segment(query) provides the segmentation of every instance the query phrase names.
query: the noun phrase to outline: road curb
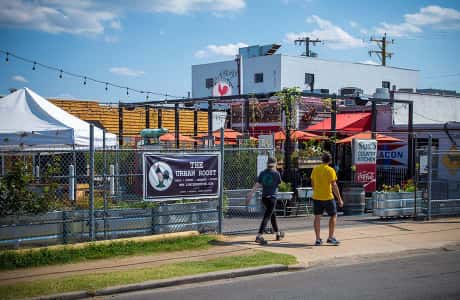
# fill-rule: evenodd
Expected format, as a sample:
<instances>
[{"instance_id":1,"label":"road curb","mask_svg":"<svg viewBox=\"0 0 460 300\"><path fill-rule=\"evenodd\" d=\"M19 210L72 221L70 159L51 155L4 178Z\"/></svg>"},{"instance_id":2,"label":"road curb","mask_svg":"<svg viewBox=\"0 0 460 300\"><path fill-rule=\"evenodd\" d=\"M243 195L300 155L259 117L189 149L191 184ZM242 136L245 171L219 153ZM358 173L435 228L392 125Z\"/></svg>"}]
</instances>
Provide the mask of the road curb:
<instances>
[{"instance_id":1,"label":"road curb","mask_svg":"<svg viewBox=\"0 0 460 300\"><path fill-rule=\"evenodd\" d=\"M83 299L89 297L89 293L86 291L74 291L76 292L72 292L57 294L47 296L43 296L31 298L31 300L70 300Z\"/></svg>"},{"instance_id":2,"label":"road curb","mask_svg":"<svg viewBox=\"0 0 460 300\"><path fill-rule=\"evenodd\" d=\"M241 277L286 271L290 270L289 266L278 264L264 266L213 272L202 274L180 277L168 279L147 281L140 283L118 286L111 287L94 291L79 291L33 298L35 300L57 300L55 299L70 300L81 299L89 297L100 296L104 296L116 294L143 290L150 289L154 289L173 286L195 283L211 281Z\"/></svg>"}]
</instances>

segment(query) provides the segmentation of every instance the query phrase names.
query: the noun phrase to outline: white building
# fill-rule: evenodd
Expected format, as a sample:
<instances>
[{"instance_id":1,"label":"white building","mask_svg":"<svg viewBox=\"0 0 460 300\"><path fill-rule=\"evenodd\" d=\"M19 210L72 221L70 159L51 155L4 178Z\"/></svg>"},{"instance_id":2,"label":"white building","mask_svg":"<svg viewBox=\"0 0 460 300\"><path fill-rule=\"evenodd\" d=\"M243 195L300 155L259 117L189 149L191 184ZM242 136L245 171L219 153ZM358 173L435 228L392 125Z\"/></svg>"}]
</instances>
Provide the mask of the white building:
<instances>
[{"instance_id":1,"label":"white building","mask_svg":"<svg viewBox=\"0 0 460 300\"><path fill-rule=\"evenodd\" d=\"M373 94L376 88L385 87L391 89L396 88L413 89L417 88L419 72L415 70L347 62L333 61L310 57L298 57L279 54L274 54L280 45L269 45L265 46L250 46L239 50L241 61L240 66L241 88L241 94L278 92L285 87L298 87L303 90L318 90L323 89L330 93L339 93L340 89L346 87L356 87L362 89L365 94ZM238 95L238 65L236 59L213 63L196 65L192 65L192 97L196 98L201 97Z\"/></svg>"}]
</instances>

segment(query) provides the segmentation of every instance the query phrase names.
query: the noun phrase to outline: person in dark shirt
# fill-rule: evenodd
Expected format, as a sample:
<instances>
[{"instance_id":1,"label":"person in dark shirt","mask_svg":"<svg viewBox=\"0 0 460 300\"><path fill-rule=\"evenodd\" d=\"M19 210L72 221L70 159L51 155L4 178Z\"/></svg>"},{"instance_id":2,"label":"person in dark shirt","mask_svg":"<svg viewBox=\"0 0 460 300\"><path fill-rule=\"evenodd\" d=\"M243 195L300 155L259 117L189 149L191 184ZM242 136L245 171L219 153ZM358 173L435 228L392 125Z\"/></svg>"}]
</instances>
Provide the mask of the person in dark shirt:
<instances>
[{"instance_id":1,"label":"person in dark shirt","mask_svg":"<svg viewBox=\"0 0 460 300\"><path fill-rule=\"evenodd\" d=\"M267 163L267 168L259 174L257 181L254 185L252 189L247 196L247 204L248 204L254 193L258 188L262 187L262 202L266 208L263 219L260 226L259 231L256 237L256 242L262 245L266 245L267 241L263 238L263 234L266 226L270 219L274 231L276 235L276 240L281 240L284 236L284 232L280 231L279 230L276 218L274 211L276 203L276 194L278 186L281 182L281 177L279 173L276 169L277 162L275 158L269 156Z\"/></svg>"}]
</instances>

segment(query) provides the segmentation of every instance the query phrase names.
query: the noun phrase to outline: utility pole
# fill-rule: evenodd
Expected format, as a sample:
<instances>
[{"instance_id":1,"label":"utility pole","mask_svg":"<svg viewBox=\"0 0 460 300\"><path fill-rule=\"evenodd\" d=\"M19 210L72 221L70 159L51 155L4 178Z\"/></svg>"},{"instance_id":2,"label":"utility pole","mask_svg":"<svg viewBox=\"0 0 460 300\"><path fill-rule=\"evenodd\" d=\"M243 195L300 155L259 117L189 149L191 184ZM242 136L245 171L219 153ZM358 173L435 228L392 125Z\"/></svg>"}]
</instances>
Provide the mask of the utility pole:
<instances>
[{"instance_id":1,"label":"utility pole","mask_svg":"<svg viewBox=\"0 0 460 300\"><path fill-rule=\"evenodd\" d=\"M323 42L317 38L318 39L310 39L310 37L302 37L304 38L299 38L294 41L295 43L295 45L300 45L305 44L305 53L301 55L303 56L310 57L315 57L318 55L310 50L310 44L313 44L311 45L316 46L316 42L317 43Z\"/></svg>"},{"instance_id":2,"label":"utility pole","mask_svg":"<svg viewBox=\"0 0 460 300\"><path fill-rule=\"evenodd\" d=\"M372 56L373 53L377 55L377 56L380 60L382 66L386 66L386 59L388 56L391 60L391 58L393 54L392 52L387 52L387 44L393 44L394 40L389 41L388 42L387 37L385 32L382 38L383 39L375 39L372 37L370 38L370 42L376 42L380 50L370 50L369 52L369 56Z\"/></svg>"}]
</instances>

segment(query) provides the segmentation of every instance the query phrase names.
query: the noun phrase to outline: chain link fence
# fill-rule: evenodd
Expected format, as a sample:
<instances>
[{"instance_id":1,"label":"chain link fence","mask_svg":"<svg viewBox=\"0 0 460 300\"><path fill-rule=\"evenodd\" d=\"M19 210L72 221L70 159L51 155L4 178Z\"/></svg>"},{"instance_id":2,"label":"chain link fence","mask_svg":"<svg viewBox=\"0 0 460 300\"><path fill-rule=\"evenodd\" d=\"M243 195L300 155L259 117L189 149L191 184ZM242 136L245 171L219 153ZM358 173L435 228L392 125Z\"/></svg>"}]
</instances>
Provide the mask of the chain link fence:
<instances>
[{"instance_id":1,"label":"chain link fence","mask_svg":"<svg viewBox=\"0 0 460 300\"><path fill-rule=\"evenodd\" d=\"M424 199L421 214L429 219L433 217L438 217L460 215L460 151L455 149L440 151L433 147L427 147L429 148L417 151L417 161L418 169L417 189L423 191Z\"/></svg>"},{"instance_id":2,"label":"chain link fence","mask_svg":"<svg viewBox=\"0 0 460 300\"><path fill-rule=\"evenodd\" d=\"M25 245L43 245L154 234L192 230L197 230L201 232L217 232L218 218L218 199L185 200L168 202L143 202L143 164L142 157L144 152L184 153L184 149L169 149L111 149L90 151L74 149L37 151L0 151L1 172L0 177L0 214L0 247L17 247ZM207 148L206 152L218 152L219 148Z\"/></svg>"}]
</instances>

